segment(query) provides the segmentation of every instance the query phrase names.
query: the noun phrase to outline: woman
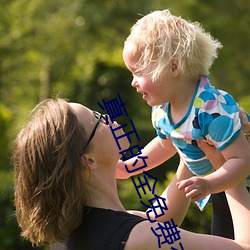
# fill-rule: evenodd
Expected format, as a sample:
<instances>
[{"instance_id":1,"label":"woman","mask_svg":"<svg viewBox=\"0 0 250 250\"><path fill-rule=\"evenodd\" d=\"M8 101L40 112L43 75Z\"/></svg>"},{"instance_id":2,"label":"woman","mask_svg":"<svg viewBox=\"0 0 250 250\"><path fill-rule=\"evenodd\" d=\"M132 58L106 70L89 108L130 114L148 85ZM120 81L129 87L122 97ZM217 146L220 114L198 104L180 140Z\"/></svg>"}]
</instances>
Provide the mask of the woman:
<instances>
[{"instance_id":1,"label":"woman","mask_svg":"<svg viewBox=\"0 0 250 250\"><path fill-rule=\"evenodd\" d=\"M13 157L15 172L15 198L17 219L22 230L22 236L29 240L33 245L42 245L57 242L65 242L66 249L111 250L123 249L127 250L158 249L158 239L151 230L152 223L139 216L127 213L118 196L116 182L116 165L120 157L119 150L109 127L115 128L119 126L116 122L112 123L108 122L104 116L77 103L68 103L62 99L50 99L41 103L35 110L30 120L17 136L14 145ZM214 236L196 234L180 229L181 240L177 241L170 245L166 243L161 245L161 249L180 249L180 241L184 250L193 249L250 249L250 242L248 229L250 221L250 201L246 190L242 185L227 191L227 195L235 227L235 241ZM179 180L191 176L181 162L176 175L162 196L167 200L168 209L161 220L166 221L172 219L176 224L180 224L184 216L189 203L185 197L185 193L177 189L176 184ZM122 150L128 149L129 144L124 136L119 142ZM122 135L123 130L117 130L117 136Z\"/></svg>"}]
</instances>

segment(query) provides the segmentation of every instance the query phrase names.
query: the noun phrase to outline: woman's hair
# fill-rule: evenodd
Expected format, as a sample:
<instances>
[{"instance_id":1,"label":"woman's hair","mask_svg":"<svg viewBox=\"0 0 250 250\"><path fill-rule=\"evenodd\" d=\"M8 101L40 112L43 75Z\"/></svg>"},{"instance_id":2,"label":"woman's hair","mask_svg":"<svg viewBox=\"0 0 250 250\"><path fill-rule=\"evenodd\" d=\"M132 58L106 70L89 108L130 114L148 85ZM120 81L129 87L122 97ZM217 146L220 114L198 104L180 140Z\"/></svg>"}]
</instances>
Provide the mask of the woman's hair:
<instances>
[{"instance_id":1,"label":"woman's hair","mask_svg":"<svg viewBox=\"0 0 250 250\"><path fill-rule=\"evenodd\" d=\"M16 214L18 222L22 230L22 236L29 240L34 245L43 245L47 243L57 242L61 242L65 240L70 232L79 225L82 219L83 205L85 204L87 195L84 185L84 176L83 174L85 166L81 158L86 140L85 130L79 123L76 116L72 113L67 102L62 99L48 99L39 104L34 110L31 118L24 128L19 133L14 143L13 156L13 161L15 173L15 196Z\"/></svg>"},{"instance_id":2,"label":"woman's hair","mask_svg":"<svg viewBox=\"0 0 250 250\"><path fill-rule=\"evenodd\" d=\"M161 11L155 11L143 17L135 23L125 43L131 42L142 54L138 64L138 72L146 72L151 74L153 82L154 81L164 75L164 68L170 63L172 58L174 57L178 59L178 66L182 75L186 75L193 79L200 75L209 73L209 70L214 60L217 56L217 49L222 47L221 43L213 38L208 32L207 34L198 22L189 22L179 17L172 15L169 10L165 10Z\"/></svg>"}]
</instances>

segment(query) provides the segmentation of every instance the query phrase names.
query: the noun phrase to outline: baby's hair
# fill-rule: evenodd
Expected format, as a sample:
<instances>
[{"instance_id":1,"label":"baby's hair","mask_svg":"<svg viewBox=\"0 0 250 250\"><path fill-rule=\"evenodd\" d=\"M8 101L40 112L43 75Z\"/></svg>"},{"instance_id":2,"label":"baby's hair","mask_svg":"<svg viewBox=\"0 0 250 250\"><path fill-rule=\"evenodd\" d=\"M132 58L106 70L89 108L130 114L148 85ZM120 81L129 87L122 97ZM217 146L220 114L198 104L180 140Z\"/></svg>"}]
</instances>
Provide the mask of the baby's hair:
<instances>
[{"instance_id":1,"label":"baby's hair","mask_svg":"<svg viewBox=\"0 0 250 250\"><path fill-rule=\"evenodd\" d=\"M16 214L18 222L22 230L22 236L29 240L34 245L43 245L46 243L61 242L66 239L69 233L80 224L82 218L83 206L86 201L86 190L84 186L84 165L82 160L83 150L86 140L86 134L84 129L80 124L68 104L64 99L48 99L39 104L34 110L31 117L27 123L19 133L14 143L13 156L13 161L15 173L15 196Z\"/></svg>"},{"instance_id":2,"label":"baby's hair","mask_svg":"<svg viewBox=\"0 0 250 250\"><path fill-rule=\"evenodd\" d=\"M190 22L183 19L183 18L172 15L169 10L165 10L161 11L155 11L143 17L137 21L131 29L131 32L125 43L132 43L142 54L137 66L138 66L138 72L146 72L151 75L153 81L160 78L164 74L164 70L171 61L172 58L178 58L178 66L182 75L185 75L191 78L196 78L200 75L209 73L209 70L214 60L217 56L217 50L222 47L221 43L215 39L208 33L204 31L204 30L198 22Z\"/></svg>"}]
</instances>

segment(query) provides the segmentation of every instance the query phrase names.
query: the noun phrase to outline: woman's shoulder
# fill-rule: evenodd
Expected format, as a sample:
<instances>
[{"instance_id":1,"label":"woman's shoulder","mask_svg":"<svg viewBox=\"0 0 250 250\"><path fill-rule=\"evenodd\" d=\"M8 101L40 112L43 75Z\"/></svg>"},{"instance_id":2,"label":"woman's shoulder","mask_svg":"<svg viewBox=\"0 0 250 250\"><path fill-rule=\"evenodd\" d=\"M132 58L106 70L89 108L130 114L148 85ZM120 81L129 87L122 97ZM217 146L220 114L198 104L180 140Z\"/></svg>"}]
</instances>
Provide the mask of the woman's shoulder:
<instances>
[{"instance_id":1,"label":"woman's shoulder","mask_svg":"<svg viewBox=\"0 0 250 250\"><path fill-rule=\"evenodd\" d=\"M85 249L99 249L120 249L121 245L124 245L130 233L134 226L141 222L146 220L138 216L130 214L126 212L111 210L112 209L95 208L91 207L87 208L85 206L83 218L81 223L70 235L67 241L67 249L79 249L76 247L81 247Z\"/></svg>"}]
</instances>

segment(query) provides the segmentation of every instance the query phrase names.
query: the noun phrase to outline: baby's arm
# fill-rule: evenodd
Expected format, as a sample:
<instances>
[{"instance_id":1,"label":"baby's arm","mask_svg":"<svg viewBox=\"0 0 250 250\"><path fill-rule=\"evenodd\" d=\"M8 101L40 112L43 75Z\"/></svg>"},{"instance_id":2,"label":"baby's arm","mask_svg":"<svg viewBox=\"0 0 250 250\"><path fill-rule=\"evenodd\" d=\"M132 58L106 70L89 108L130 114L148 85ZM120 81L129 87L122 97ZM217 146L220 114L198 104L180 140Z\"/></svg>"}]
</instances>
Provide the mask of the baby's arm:
<instances>
[{"instance_id":1,"label":"baby's arm","mask_svg":"<svg viewBox=\"0 0 250 250\"><path fill-rule=\"evenodd\" d=\"M162 214L161 207L157 206L155 208L155 213L153 212L149 212L149 214L151 220L156 220L159 222L164 222L173 219L176 224L180 226L184 218L189 207L190 201L190 199L185 198L185 193L177 188L176 183L181 180L184 179L191 177L193 175L186 166L182 160L180 160L180 163L175 175L168 186L165 190L161 195L161 197L165 199L166 204L168 208L168 210L164 211L163 215L156 218L155 217L156 214ZM127 212L143 217L144 218L148 218L146 212L131 210ZM152 210L148 209L148 211Z\"/></svg>"},{"instance_id":2,"label":"baby's arm","mask_svg":"<svg viewBox=\"0 0 250 250\"><path fill-rule=\"evenodd\" d=\"M190 199L187 199L184 192L178 189L176 185L177 182L184 179L189 178L194 175L189 170L182 160L180 160L180 163L177 170L175 175L168 186L165 190L161 195L165 200L166 198L166 203L168 208L169 209L163 213L165 214L157 218L153 218L156 216L155 215L152 211L150 214L151 220L155 219L159 222L164 222L169 220L172 218L176 224L180 226L184 219L188 210L190 202ZM156 214L157 212L160 208L156 208Z\"/></svg>"},{"instance_id":3,"label":"baby's arm","mask_svg":"<svg viewBox=\"0 0 250 250\"><path fill-rule=\"evenodd\" d=\"M204 177L191 177L190 179L184 180L178 183L179 189L184 189L187 198L191 198L194 202L204 197L210 193L215 193L223 191L231 188L243 182L247 177L250 173L250 149L248 144L242 132L235 141L223 150L222 149L221 153L225 160L224 164L216 171ZM220 157L220 161L222 164L222 160Z\"/></svg>"},{"instance_id":4,"label":"baby's arm","mask_svg":"<svg viewBox=\"0 0 250 250\"><path fill-rule=\"evenodd\" d=\"M136 160L136 156L126 161L124 161L120 160L117 165L116 178L121 179L125 179L130 177L131 176L142 173L143 171L147 171L161 164L172 157L176 152L176 150L172 143L173 142L169 139L164 140L158 137L156 137L151 141L141 150L142 152L143 153L137 156L144 156L149 158L145 159L146 163L146 167L137 171L130 173L129 174L125 168L125 164L130 171L134 169L138 168L138 165L132 166ZM140 162L136 163L140 165Z\"/></svg>"}]
</instances>

